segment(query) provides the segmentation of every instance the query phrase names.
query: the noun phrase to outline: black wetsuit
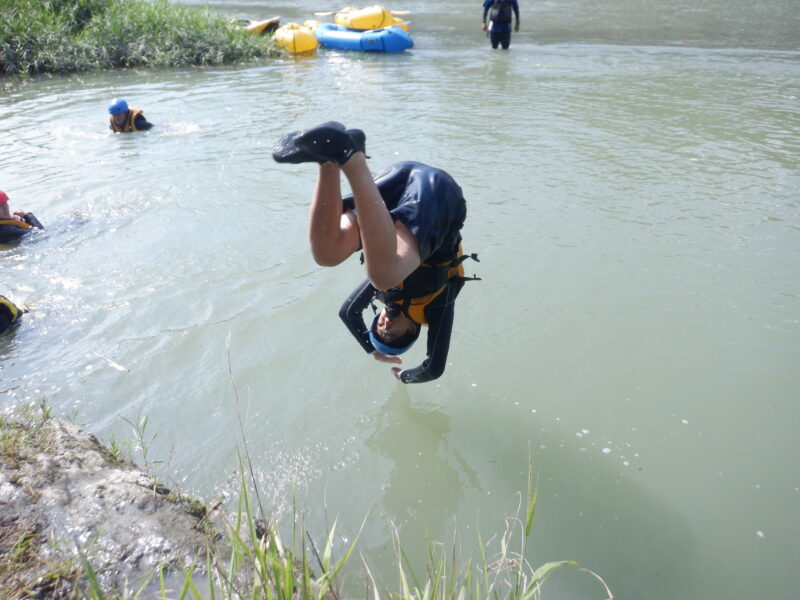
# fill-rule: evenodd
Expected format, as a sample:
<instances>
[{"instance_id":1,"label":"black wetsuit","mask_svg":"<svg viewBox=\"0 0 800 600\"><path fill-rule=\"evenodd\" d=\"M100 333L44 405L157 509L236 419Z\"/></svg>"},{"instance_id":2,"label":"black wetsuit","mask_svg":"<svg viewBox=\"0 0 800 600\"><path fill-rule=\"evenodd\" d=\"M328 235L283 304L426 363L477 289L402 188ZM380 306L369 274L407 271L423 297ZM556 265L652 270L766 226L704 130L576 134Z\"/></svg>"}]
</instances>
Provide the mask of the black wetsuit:
<instances>
[{"instance_id":1,"label":"black wetsuit","mask_svg":"<svg viewBox=\"0 0 800 600\"><path fill-rule=\"evenodd\" d=\"M419 243L421 263L435 264L458 259L458 250L461 239L460 231L466 216L466 206L460 187L445 171L416 162L404 162L394 164L376 176L375 183L393 219L402 221L414 235ZM462 278L454 278L447 281L446 289L427 305L424 312L428 327L427 358L420 366L400 372L403 383L419 383L438 378L445 370L454 316L454 302L464 283ZM342 304L339 314L347 327L367 353L374 351L362 313L373 299L377 290L365 279ZM345 210L354 210L353 196L347 196L343 199ZM425 273L425 267L420 267L405 280L419 279L420 272Z\"/></svg>"}]
</instances>

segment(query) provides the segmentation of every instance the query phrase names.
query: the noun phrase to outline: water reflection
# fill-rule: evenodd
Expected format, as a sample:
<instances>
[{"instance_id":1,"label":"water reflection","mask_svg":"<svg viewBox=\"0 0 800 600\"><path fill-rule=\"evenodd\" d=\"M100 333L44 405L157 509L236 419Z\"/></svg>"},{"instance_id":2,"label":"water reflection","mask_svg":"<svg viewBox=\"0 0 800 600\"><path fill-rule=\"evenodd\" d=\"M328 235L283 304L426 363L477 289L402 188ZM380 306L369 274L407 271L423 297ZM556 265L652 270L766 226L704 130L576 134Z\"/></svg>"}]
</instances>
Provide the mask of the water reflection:
<instances>
[{"instance_id":1,"label":"water reflection","mask_svg":"<svg viewBox=\"0 0 800 600\"><path fill-rule=\"evenodd\" d=\"M382 507L385 511L387 521L391 520L398 528L404 545L423 548L418 542L426 536L433 540L442 540L446 525L461 504L465 489L480 489L478 474L450 442L451 426L450 417L433 406L412 403L407 386L398 385L378 416L376 429L364 442L366 447L391 461L393 465L383 486Z\"/></svg>"}]
</instances>

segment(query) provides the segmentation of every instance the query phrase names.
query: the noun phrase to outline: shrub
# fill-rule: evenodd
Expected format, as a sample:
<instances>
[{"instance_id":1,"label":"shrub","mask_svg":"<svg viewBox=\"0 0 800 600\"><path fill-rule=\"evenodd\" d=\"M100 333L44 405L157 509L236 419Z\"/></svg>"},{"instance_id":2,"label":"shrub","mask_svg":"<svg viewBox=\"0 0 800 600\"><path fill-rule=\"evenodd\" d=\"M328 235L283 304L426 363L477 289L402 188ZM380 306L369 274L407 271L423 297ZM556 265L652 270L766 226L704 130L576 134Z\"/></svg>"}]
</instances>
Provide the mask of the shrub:
<instances>
[{"instance_id":1,"label":"shrub","mask_svg":"<svg viewBox=\"0 0 800 600\"><path fill-rule=\"evenodd\" d=\"M176 67L228 63L276 54L274 46L263 38L254 37L230 25L222 15L214 14L205 9L175 6L164 0L152 2L140 0L11 0L0 5L0 69L6 76L48 73L68 73L93 69L127 67Z\"/></svg>"}]
</instances>

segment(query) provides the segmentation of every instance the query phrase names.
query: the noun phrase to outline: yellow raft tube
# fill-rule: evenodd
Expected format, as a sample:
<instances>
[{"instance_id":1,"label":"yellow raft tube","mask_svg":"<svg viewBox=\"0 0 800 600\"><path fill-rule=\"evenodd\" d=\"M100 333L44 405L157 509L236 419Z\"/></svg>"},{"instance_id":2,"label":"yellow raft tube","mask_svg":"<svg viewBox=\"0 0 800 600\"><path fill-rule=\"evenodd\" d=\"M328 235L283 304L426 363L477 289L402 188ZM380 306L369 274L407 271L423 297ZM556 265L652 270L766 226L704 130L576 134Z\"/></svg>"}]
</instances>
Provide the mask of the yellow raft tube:
<instances>
[{"instance_id":1,"label":"yellow raft tube","mask_svg":"<svg viewBox=\"0 0 800 600\"><path fill-rule=\"evenodd\" d=\"M275 30L274 37L275 44L281 48L292 54L299 54L313 52L318 46L318 42L311 28L295 23L289 23Z\"/></svg>"},{"instance_id":2,"label":"yellow raft tube","mask_svg":"<svg viewBox=\"0 0 800 600\"><path fill-rule=\"evenodd\" d=\"M408 23L401 18L395 16L391 11L380 5L375 5L362 9L358 9L351 7L347 7L336 13L334 19L336 24L349 29L364 30L369 30L392 26L398 26L407 31L408 31Z\"/></svg>"},{"instance_id":3,"label":"yellow raft tube","mask_svg":"<svg viewBox=\"0 0 800 600\"><path fill-rule=\"evenodd\" d=\"M242 28L247 32L256 35L261 35L273 32L279 27L280 17L278 16L272 18L260 21L248 19L231 19L231 24Z\"/></svg>"}]
</instances>

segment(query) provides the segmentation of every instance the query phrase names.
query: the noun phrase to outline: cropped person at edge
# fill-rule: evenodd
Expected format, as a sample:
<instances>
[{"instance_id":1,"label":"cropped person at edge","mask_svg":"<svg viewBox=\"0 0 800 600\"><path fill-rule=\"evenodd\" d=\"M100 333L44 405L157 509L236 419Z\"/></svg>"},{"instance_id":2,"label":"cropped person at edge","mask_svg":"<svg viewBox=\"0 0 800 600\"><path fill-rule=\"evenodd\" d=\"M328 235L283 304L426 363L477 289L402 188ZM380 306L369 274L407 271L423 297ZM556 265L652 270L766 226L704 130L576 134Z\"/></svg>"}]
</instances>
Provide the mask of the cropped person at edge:
<instances>
[{"instance_id":1,"label":"cropped person at edge","mask_svg":"<svg viewBox=\"0 0 800 600\"><path fill-rule=\"evenodd\" d=\"M0 190L0 220L24 221L26 213L25 211L17 210L12 215L8 204L9 198L4 191Z\"/></svg>"}]
</instances>

